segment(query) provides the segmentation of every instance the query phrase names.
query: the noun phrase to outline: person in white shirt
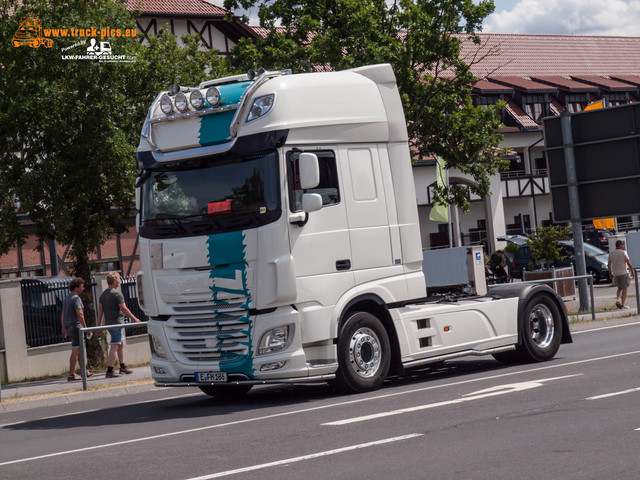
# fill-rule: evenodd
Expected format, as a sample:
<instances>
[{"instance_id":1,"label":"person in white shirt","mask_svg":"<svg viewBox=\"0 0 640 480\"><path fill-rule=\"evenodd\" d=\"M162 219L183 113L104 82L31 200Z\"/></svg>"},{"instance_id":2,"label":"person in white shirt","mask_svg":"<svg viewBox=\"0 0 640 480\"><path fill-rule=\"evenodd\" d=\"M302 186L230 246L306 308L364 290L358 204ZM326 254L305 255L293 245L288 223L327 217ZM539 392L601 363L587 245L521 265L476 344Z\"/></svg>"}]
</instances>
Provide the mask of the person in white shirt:
<instances>
[{"instance_id":1,"label":"person in white shirt","mask_svg":"<svg viewBox=\"0 0 640 480\"><path fill-rule=\"evenodd\" d=\"M627 296L627 290L630 284L630 279L634 277L634 273L633 267L624 248L624 244L622 240L617 240L615 250L609 254L608 265L608 269L611 277L617 290L616 306L621 309L628 309L629 307L625 304Z\"/></svg>"}]
</instances>

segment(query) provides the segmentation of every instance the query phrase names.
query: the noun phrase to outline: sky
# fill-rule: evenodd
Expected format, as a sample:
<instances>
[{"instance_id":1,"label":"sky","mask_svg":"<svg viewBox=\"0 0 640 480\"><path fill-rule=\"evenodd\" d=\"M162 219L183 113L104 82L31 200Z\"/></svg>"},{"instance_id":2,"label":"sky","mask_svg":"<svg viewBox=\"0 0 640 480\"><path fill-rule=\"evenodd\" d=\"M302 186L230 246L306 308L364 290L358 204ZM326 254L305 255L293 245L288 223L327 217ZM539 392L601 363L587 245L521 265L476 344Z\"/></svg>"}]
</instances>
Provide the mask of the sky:
<instances>
[{"instance_id":1,"label":"sky","mask_svg":"<svg viewBox=\"0 0 640 480\"><path fill-rule=\"evenodd\" d=\"M496 8L494 13L486 19L483 25L483 32L582 35L635 36L640 36L640 0L493 0ZM251 18L251 24L258 24L256 8L248 12L237 11L238 14L248 13ZM216 0L209 0L216 4Z\"/></svg>"},{"instance_id":2,"label":"sky","mask_svg":"<svg viewBox=\"0 0 640 480\"><path fill-rule=\"evenodd\" d=\"M640 36L640 0L494 0L495 12L486 19L483 25L483 32L582 35Z\"/></svg>"}]
</instances>

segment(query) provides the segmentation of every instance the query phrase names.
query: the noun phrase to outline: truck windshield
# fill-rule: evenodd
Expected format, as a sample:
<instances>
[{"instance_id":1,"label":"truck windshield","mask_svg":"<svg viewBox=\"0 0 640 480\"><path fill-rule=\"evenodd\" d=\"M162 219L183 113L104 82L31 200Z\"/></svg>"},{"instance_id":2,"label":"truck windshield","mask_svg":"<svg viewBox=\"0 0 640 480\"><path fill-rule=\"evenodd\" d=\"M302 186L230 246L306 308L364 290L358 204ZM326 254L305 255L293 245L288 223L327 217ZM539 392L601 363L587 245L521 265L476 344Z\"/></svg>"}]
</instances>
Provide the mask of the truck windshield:
<instances>
[{"instance_id":1,"label":"truck windshield","mask_svg":"<svg viewBox=\"0 0 640 480\"><path fill-rule=\"evenodd\" d=\"M161 238L212 234L258 227L277 220L281 213L277 153L227 158L206 163L198 162L197 167L175 169L152 172L142 186L141 198L142 202L140 236L147 238Z\"/></svg>"}]
</instances>

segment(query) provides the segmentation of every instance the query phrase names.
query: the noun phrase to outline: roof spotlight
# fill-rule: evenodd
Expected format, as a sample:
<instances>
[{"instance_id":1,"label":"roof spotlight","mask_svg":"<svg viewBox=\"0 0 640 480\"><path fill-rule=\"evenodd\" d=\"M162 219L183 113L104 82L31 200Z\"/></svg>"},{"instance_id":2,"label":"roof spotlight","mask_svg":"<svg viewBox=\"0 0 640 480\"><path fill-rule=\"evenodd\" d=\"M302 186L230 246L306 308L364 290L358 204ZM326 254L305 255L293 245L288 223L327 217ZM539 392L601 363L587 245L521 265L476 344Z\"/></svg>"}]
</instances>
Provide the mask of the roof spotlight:
<instances>
[{"instance_id":1,"label":"roof spotlight","mask_svg":"<svg viewBox=\"0 0 640 480\"><path fill-rule=\"evenodd\" d=\"M188 109L187 97L184 93L180 92L175 95L175 105L177 109L181 112L186 112Z\"/></svg>"},{"instance_id":2,"label":"roof spotlight","mask_svg":"<svg viewBox=\"0 0 640 480\"><path fill-rule=\"evenodd\" d=\"M221 96L219 90L215 87L210 87L206 92L205 97L206 95L206 100L209 104L209 105L213 107L217 106L220 102Z\"/></svg>"},{"instance_id":3,"label":"roof spotlight","mask_svg":"<svg viewBox=\"0 0 640 480\"><path fill-rule=\"evenodd\" d=\"M201 109L204 105L204 100L202 94L199 90L193 90L190 95L189 99L192 106L197 110Z\"/></svg>"},{"instance_id":4,"label":"roof spotlight","mask_svg":"<svg viewBox=\"0 0 640 480\"><path fill-rule=\"evenodd\" d=\"M170 114L173 110L173 106L171 98L166 94L163 94L160 100L160 107L163 113L166 115Z\"/></svg>"}]
</instances>

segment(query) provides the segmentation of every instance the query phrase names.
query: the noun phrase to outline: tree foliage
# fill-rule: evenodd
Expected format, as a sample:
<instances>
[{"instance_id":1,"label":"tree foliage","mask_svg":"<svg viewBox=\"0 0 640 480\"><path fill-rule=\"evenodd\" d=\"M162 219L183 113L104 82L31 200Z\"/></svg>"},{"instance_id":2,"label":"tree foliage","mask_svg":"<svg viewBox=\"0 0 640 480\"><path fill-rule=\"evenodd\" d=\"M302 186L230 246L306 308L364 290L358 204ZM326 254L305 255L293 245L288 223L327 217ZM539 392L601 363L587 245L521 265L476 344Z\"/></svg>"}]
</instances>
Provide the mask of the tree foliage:
<instances>
[{"instance_id":1,"label":"tree foliage","mask_svg":"<svg viewBox=\"0 0 640 480\"><path fill-rule=\"evenodd\" d=\"M570 231L570 227L550 226L537 230L534 234L528 235L527 245L531 248L531 252L533 259L542 264L543 268L549 268L555 262L564 259L561 252L561 248L557 245L559 241L567 239Z\"/></svg>"},{"instance_id":2,"label":"tree foliage","mask_svg":"<svg viewBox=\"0 0 640 480\"><path fill-rule=\"evenodd\" d=\"M394 69L403 103L414 160L444 158L447 168L455 168L472 177L476 184L470 187L458 185L436 189L437 198L469 210L469 190L481 196L489 195L489 175L505 167L498 149L502 136L496 132L501 126L499 110L503 104L486 108L473 106L471 92L476 81L468 65L460 57L461 40L480 42L475 32L481 30L481 21L494 10L493 0L397 0L392 2L381 0L225 0L225 7L230 9L258 7L260 22L269 33L255 41L245 39L240 41L231 60L240 71L261 66L265 68L290 68L301 72L324 68L339 70L370 64L390 63Z\"/></svg>"},{"instance_id":3,"label":"tree foliage","mask_svg":"<svg viewBox=\"0 0 640 480\"><path fill-rule=\"evenodd\" d=\"M65 54L85 55L89 37L52 38L53 47L12 46L12 39L22 18L32 16L40 19L43 27L52 29L91 28L136 29L135 12L126 11L122 0L68 0L62 3L48 0L14 2L15 9L0 5L0 103L0 254L6 254L12 246L25 243L26 233L20 224L23 218L33 221L39 248L49 239L72 247L69 254L73 261L72 275L82 277L89 286L93 265L90 258L107 239L126 230L125 222L132 214L136 168L135 155L141 128L148 109L158 92L174 82L197 84L210 75L228 75L228 64L214 52L201 51L196 37L183 37L180 41L166 32L150 37L147 45L141 45L138 37L117 36L108 38L113 54L133 58L131 62L101 62L93 60L63 58ZM90 288L83 295L88 326L96 324ZM92 340L88 345L89 362L95 366L103 360L101 347Z\"/></svg>"},{"instance_id":4,"label":"tree foliage","mask_svg":"<svg viewBox=\"0 0 640 480\"><path fill-rule=\"evenodd\" d=\"M70 255L74 262L73 274L89 280L91 266L90 257L106 239L125 230L124 220L130 217L134 194L135 152L141 127L148 108L159 91L168 83L177 81L198 82L204 79L207 70L226 75L228 67L217 55L199 50L196 38L183 38L181 46L173 35L163 34L149 38L149 45L141 46L139 38L120 36L104 38L110 43L113 54L129 56L132 62L104 62L82 59L65 59L63 54L86 54L89 37L52 38L54 45L50 48L14 47L11 40L22 18L29 16L38 17L45 28L99 28L136 29L135 14L126 10L122 2L110 0L51 2L47 0L32 0L17 4L15 11L0 10L0 90L3 94L0 98L0 213L0 254L4 254L15 244L24 243L25 233L20 227L20 216L27 216L34 223L39 243L51 238L71 247Z\"/></svg>"}]
</instances>

